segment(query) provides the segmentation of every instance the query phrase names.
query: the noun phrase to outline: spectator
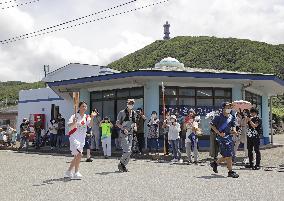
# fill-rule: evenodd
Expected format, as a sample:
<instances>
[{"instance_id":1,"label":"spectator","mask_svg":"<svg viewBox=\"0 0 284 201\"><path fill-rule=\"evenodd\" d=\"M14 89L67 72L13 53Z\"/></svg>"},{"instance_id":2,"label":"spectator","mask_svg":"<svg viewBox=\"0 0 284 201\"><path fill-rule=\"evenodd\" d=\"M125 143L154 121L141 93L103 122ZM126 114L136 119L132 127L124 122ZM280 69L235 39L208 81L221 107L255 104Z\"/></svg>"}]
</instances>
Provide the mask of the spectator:
<instances>
[{"instance_id":1,"label":"spectator","mask_svg":"<svg viewBox=\"0 0 284 201\"><path fill-rule=\"evenodd\" d=\"M49 126L50 140L51 149L52 151L55 147L56 149L56 145L58 134L58 123L55 119L51 119L53 120L50 120Z\"/></svg>"},{"instance_id":2,"label":"spectator","mask_svg":"<svg viewBox=\"0 0 284 201\"><path fill-rule=\"evenodd\" d=\"M152 154L154 149L155 149L155 154L158 154L159 152L159 121L156 110L155 112L154 110L151 115L151 119L149 121L147 125L149 128L148 134L149 144L149 150Z\"/></svg>"},{"instance_id":3,"label":"spectator","mask_svg":"<svg viewBox=\"0 0 284 201\"><path fill-rule=\"evenodd\" d=\"M166 124L164 125L169 127L168 138L169 142L171 145L173 154L173 158L172 162L178 162L183 163L183 161L181 158L181 154L179 145L180 143L180 138L179 134L180 130L181 130L180 125L177 121L177 119L175 115L171 115L170 118L170 124Z\"/></svg>"},{"instance_id":4,"label":"spectator","mask_svg":"<svg viewBox=\"0 0 284 201\"><path fill-rule=\"evenodd\" d=\"M168 112L170 111L166 112L165 117L165 119L162 126L164 135L165 151L164 149L165 155L169 155L169 147L168 134L169 130L170 118L170 112Z\"/></svg>"},{"instance_id":5,"label":"spectator","mask_svg":"<svg viewBox=\"0 0 284 201\"><path fill-rule=\"evenodd\" d=\"M138 143L138 148L139 154L142 154L143 152L144 144L145 144L144 140L145 142L144 133L144 125L146 118L144 114L143 115L143 111L142 108L138 108L136 112L137 114L137 130L136 135Z\"/></svg>"},{"instance_id":6,"label":"spectator","mask_svg":"<svg viewBox=\"0 0 284 201\"><path fill-rule=\"evenodd\" d=\"M113 126L113 125L110 121L108 117L105 117L103 121L100 122L100 126L102 129L102 135L101 137L103 150L105 159L106 159L111 156L111 130Z\"/></svg>"},{"instance_id":7,"label":"spectator","mask_svg":"<svg viewBox=\"0 0 284 201\"><path fill-rule=\"evenodd\" d=\"M36 149L39 149L41 144L41 131L42 121L40 117L38 116L37 122L34 123L35 138L36 140L35 145Z\"/></svg>"},{"instance_id":8,"label":"spectator","mask_svg":"<svg viewBox=\"0 0 284 201\"><path fill-rule=\"evenodd\" d=\"M247 160L248 156L247 145L247 133L248 119L248 115L247 111L243 111L242 113L241 111L237 113L237 128L238 136L236 136L234 140L235 140L234 149L235 156L236 158L237 151L240 144L240 143L244 143L244 147L245 157L246 157L244 160L245 165L248 161Z\"/></svg>"},{"instance_id":9,"label":"spectator","mask_svg":"<svg viewBox=\"0 0 284 201\"><path fill-rule=\"evenodd\" d=\"M219 145L216 139L217 137L217 135L211 127L210 129L210 150L209 154L211 158L212 157L216 162L217 160L217 159L219 151ZM216 116L218 115L217 111L213 111L209 113L208 113L205 118L210 118L211 120L212 121L215 117Z\"/></svg>"},{"instance_id":10,"label":"spectator","mask_svg":"<svg viewBox=\"0 0 284 201\"><path fill-rule=\"evenodd\" d=\"M98 115L96 117L95 115L93 122L94 120L94 125L92 129L93 136L91 140L92 148L96 150L97 151L99 151L100 141L100 125L101 119L99 111L96 109L94 109L93 112L94 112Z\"/></svg>"},{"instance_id":11,"label":"spectator","mask_svg":"<svg viewBox=\"0 0 284 201\"><path fill-rule=\"evenodd\" d=\"M120 130L115 124L112 130L112 135L115 140L115 144L116 150L120 150L122 149L121 146L121 138L119 136Z\"/></svg>"},{"instance_id":12,"label":"spectator","mask_svg":"<svg viewBox=\"0 0 284 201\"><path fill-rule=\"evenodd\" d=\"M198 128L198 124L194 119L196 115L195 111L192 109L190 109L187 116L184 121L184 129L186 130L186 134L185 143L186 151L188 159L189 162L192 163L191 155L191 151L195 152L194 153L194 159L197 164L198 151L197 148L197 142L198 142L196 134Z\"/></svg>"},{"instance_id":13,"label":"spectator","mask_svg":"<svg viewBox=\"0 0 284 201\"><path fill-rule=\"evenodd\" d=\"M0 146L4 146L5 144L5 140L6 136L5 135L5 130L4 132L3 128L0 127Z\"/></svg>"},{"instance_id":14,"label":"spectator","mask_svg":"<svg viewBox=\"0 0 284 201\"><path fill-rule=\"evenodd\" d=\"M58 124L57 137L56 143L58 148L60 149L62 148L65 134L65 120L59 112L57 120Z\"/></svg>"},{"instance_id":15,"label":"spectator","mask_svg":"<svg viewBox=\"0 0 284 201\"><path fill-rule=\"evenodd\" d=\"M89 126L87 129L85 141L85 145L84 147L87 151L87 157L86 162L92 162L93 160L91 158L91 151L90 147L91 149L91 144L92 130Z\"/></svg>"},{"instance_id":16,"label":"spectator","mask_svg":"<svg viewBox=\"0 0 284 201\"><path fill-rule=\"evenodd\" d=\"M25 150L28 151L29 143L30 129L29 125L29 121L25 118L24 117L23 121L20 126L20 134L21 138L20 141L20 145L19 150L23 148L25 145Z\"/></svg>"},{"instance_id":17,"label":"spectator","mask_svg":"<svg viewBox=\"0 0 284 201\"><path fill-rule=\"evenodd\" d=\"M253 107L250 111L251 116L248 120L248 125L247 140L247 144L249 161L249 165L245 166L248 168L251 168L255 170L259 170L260 168L260 164L261 156L259 148L260 144L260 136L262 133L262 129L261 120L258 116L258 110L254 108ZM254 167L253 160L253 149L256 155L256 163Z\"/></svg>"},{"instance_id":18,"label":"spectator","mask_svg":"<svg viewBox=\"0 0 284 201\"><path fill-rule=\"evenodd\" d=\"M177 121L180 125L181 130L180 130L179 134L180 138L179 137L180 141L179 146L181 151L183 151L185 146L185 136L186 130L185 132L183 124L184 122L184 116L180 114L179 110L176 110L175 115L177 119Z\"/></svg>"}]
</instances>

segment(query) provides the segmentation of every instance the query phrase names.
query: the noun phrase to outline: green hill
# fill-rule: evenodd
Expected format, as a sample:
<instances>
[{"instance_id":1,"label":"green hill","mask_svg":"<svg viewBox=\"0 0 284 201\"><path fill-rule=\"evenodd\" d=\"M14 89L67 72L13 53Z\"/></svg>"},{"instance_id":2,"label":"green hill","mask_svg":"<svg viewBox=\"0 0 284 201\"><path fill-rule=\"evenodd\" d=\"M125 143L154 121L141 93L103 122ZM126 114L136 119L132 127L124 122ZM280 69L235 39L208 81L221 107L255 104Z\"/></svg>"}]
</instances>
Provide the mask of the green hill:
<instances>
[{"instance_id":1,"label":"green hill","mask_svg":"<svg viewBox=\"0 0 284 201\"><path fill-rule=\"evenodd\" d=\"M123 71L140 69L147 67L152 67L162 59L168 57L172 57L177 59L187 67L197 68L222 69L234 71L238 71L260 73L268 73L275 74L284 80L284 45L273 45L261 42L246 40L247 39L224 38L209 37L203 36L198 37L184 36L179 36L168 40L159 40L118 60L111 63L108 66L117 70ZM273 113L279 117L284 118L284 97L280 98L274 99L274 104Z\"/></svg>"},{"instance_id":2,"label":"green hill","mask_svg":"<svg viewBox=\"0 0 284 201\"><path fill-rule=\"evenodd\" d=\"M284 78L284 45L273 45L261 42L247 40L243 39L227 38L221 38L201 36L199 37L183 36L179 36L168 40L158 40L135 52L109 64L108 66L118 70L123 70L121 71L140 69L138 68L152 67L162 59L169 56L177 59L187 67L191 67L219 69L223 69L237 71L267 73L272 73Z\"/></svg>"},{"instance_id":3,"label":"green hill","mask_svg":"<svg viewBox=\"0 0 284 201\"><path fill-rule=\"evenodd\" d=\"M10 81L6 82L0 82L0 108L5 106L16 105L18 101L19 95L19 91L22 90L33 89L37 88L41 88L45 87L44 83L40 82L31 83L27 83L18 81Z\"/></svg>"}]
</instances>

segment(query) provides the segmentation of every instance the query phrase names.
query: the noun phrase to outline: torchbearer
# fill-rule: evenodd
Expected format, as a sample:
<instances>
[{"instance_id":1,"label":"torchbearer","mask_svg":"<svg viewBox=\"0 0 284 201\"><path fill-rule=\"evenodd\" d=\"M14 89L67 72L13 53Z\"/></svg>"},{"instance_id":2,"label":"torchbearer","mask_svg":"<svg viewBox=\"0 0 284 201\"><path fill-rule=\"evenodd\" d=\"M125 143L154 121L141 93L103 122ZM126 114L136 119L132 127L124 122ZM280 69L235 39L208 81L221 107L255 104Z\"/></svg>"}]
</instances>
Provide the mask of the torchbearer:
<instances>
[{"instance_id":1,"label":"torchbearer","mask_svg":"<svg viewBox=\"0 0 284 201\"><path fill-rule=\"evenodd\" d=\"M86 102L83 101L78 103L78 106L74 106L75 109L79 108L77 112L71 116L68 122L68 126L70 129L69 133L70 148L71 152L74 157L70 164L69 168L68 169L65 173L64 178L76 179L80 179L83 177L82 176L79 172L79 167L82 156L83 150L83 148L85 144L85 140L87 131L87 127L92 127L93 125L93 119L97 114L93 112L92 112L90 116L85 114L87 110L87 106ZM78 101L74 98L74 103L75 105ZM75 172L73 175L72 171L75 167ZM74 95L75 98L77 97L78 99L78 95Z\"/></svg>"}]
</instances>

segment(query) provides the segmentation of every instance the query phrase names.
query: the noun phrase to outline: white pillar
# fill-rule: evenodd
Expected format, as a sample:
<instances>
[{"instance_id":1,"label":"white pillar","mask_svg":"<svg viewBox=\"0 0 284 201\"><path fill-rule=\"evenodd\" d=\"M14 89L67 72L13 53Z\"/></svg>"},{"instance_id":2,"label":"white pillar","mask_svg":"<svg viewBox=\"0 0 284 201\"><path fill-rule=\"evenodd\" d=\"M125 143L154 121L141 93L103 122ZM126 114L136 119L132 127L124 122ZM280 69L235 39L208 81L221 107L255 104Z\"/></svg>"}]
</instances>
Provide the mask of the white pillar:
<instances>
[{"instance_id":1,"label":"white pillar","mask_svg":"<svg viewBox=\"0 0 284 201\"><path fill-rule=\"evenodd\" d=\"M156 111L159 117L159 82L157 81L150 81L146 83L144 87L144 109L145 115L147 118L146 122L148 122L149 119L152 111ZM147 136L148 128L145 123L145 147L147 147Z\"/></svg>"},{"instance_id":2,"label":"white pillar","mask_svg":"<svg viewBox=\"0 0 284 201\"><path fill-rule=\"evenodd\" d=\"M242 85L240 84L236 84L232 89L232 101L239 100L243 99L242 98Z\"/></svg>"},{"instance_id":3,"label":"white pillar","mask_svg":"<svg viewBox=\"0 0 284 201\"><path fill-rule=\"evenodd\" d=\"M90 92L88 90L84 89L80 89L80 95L79 93L80 97L80 101L85 101L86 102L88 106L88 110L86 111L90 112L91 107L90 109Z\"/></svg>"},{"instance_id":4,"label":"white pillar","mask_svg":"<svg viewBox=\"0 0 284 201\"><path fill-rule=\"evenodd\" d=\"M267 95L263 95L262 98L262 124L263 130L264 144L268 144L270 143L269 136L269 114L270 110L269 112L268 101L268 97Z\"/></svg>"}]
</instances>

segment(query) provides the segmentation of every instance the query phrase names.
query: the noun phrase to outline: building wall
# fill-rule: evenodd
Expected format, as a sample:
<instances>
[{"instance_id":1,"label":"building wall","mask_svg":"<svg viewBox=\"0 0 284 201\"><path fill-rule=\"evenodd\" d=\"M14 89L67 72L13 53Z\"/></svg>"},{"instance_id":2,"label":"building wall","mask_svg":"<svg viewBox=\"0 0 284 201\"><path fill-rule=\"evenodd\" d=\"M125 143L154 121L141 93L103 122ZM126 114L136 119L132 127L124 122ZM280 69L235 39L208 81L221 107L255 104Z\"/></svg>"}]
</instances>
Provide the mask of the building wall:
<instances>
[{"instance_id":1,"label":"building wall","mask_svg":"<svg viewBox=\"0 0 284 201\"><path fill-rule=\"evenodd\" d=\"M0 126L2 125L6 125L2 123L4 122L2 121L6 121L8 120L10 121L10 125L13 129L14 128L16 127L17 119L17 113L0 113Z\"/></svg>"},{"instance_id":2,"label":"building wall","mask_svg":"<svg viewBox=\"0 0 284 201\"><path fill-rule=\"evenodd\" d=\"M30 114L45 114L46 122L46 123L50 121L51 117L51 110L52 104L59 106L59 110L62 115L66 120L66 122L67 122L72 114L72 102L64 100L63 100L49 88L41 88L43 89L24 90L20 91L19 96L18 112L17 125L17 130L19 130L19 127L22 122L23 118L29 118ZM44 126L47 128L47 125Z\"/></svg>"}]
</instances>

